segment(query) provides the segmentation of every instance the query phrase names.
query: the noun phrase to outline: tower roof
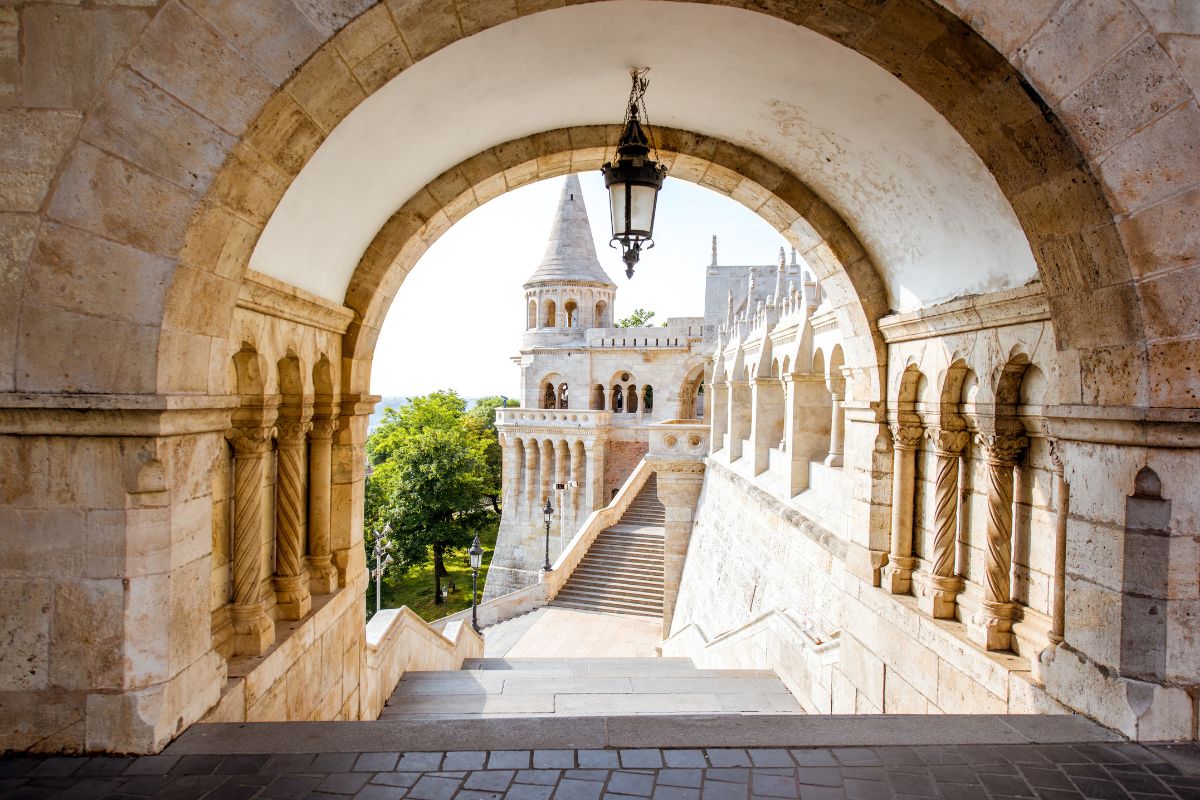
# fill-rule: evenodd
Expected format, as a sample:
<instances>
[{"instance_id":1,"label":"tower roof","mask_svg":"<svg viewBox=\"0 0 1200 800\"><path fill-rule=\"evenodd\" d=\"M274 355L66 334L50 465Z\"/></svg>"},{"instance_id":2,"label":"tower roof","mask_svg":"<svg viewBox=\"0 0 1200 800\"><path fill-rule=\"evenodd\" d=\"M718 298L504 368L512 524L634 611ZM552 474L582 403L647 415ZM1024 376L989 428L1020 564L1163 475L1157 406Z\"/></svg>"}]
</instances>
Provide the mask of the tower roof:
<instances>
[{"instance_id":1,"label":"tower roof","mask_svg":"<svg viewBox=\"0 0 1200 800\"><path fill-rule=\"evenodd\" d=\"M533 274L527 280L524 286L552 282L588 282L615 286L600 264L595 250L589 221L578 177L573 173L566 178L543 260Z\"/></svg>"}]
</instances>

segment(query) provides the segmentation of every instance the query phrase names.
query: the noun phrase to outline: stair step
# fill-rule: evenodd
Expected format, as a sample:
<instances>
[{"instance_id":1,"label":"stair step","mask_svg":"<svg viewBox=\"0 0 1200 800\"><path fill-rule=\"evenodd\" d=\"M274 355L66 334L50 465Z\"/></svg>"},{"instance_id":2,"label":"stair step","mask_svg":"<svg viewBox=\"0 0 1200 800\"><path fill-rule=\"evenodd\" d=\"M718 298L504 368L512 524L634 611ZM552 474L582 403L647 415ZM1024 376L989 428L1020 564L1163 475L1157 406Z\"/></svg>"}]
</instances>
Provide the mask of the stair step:
<instances>
[{"instance_id":1,"label":"stair step","mask_svg":"<svg viewBox=\"0 0 1200 800\"><path fill-rule=\"evenodd\" d=\"M662 581L663 575L663 570L661 566L655 567L631 565L622 565L618 567L602 564L593 563L589 564L584 563L573 573L582 576L592 576L604 580L612 580L625 576L644 579Z\"/></svg>"},{"instance_id":2,"label":"stair step","mask_svg":"<svg viewBox=\"0 0 1200 800\"><path fill-rule=\"evenodd\" d=\"M591 602L640 609L658 609L661 613L662 605L662 597L650 598L613 593L595 593L564 589L556 599Z\"/></svg>"},{"instance_id":3,"label":"stair step","mask_svg":"<svg viewBox=\"0 0 1200 800\"><path fill-rule=\"evenodd\" d=\"M597 603L567 599L561 600L556 599L552 605L586 611L601 612L634 616L656 618L661 618L662 614L661 606L658 610L623 606L606 603Z\"/></svg>"},{"instance_id":4,"label":"stair step","mask_svg":"<svg viewBox=\"0 0 1200 800\"><path fill-rule=\"evenodd\" d=\"M662 587L633 587L628 585L608 586L593 584L577 584L570 589L570 594L586 595L606 598L611 597L632 600L643 600L661 604L663 597Z\"/></svg>"}]
</instances>

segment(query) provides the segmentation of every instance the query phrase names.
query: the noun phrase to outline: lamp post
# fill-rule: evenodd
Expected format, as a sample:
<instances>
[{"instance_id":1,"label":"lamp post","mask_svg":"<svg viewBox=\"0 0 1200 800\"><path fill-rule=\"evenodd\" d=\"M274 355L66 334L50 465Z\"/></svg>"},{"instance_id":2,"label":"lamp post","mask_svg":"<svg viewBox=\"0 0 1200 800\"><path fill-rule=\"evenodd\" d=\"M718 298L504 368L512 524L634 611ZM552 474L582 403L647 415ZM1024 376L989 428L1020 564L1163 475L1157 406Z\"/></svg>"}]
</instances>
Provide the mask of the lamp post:
<instances>
[{"instance_id":1,"label":"lamp post","mask_svg":"<svg viewBox=\"0 0 1200 800\"><path fill-rule=\"evenodd\" d=\"M476 632L480 631L477 619L477 605L476 601L477 593L477 580L478 572L481 567L483 551L478 534L476 534L472 544L468 551L470 566L472 573L472 627Z\"/></svg>"},{"instance_id":2,"label":"lamp post","mask_svg":"<svg viewBox=\"0 0 1200 800\"><path fill-rule=\"evenodd\" d=\"M657 196L662 187L668 169L657 160L658 154L652 138L644 98L648 86L647 69L631 70L632 87L625 115L623 128L618 144L616 161L605 163L602 170L609 193L612 234L611 247L620 244L627 277L631 278L642 249L650 249L654 244L652 238ZM655 159L649 156L653 149Z\"/></svg>"},{"instance_id":3,"label":"lamp post","mask_svg":"<svg viewBox=\"0 0 1200 800\"><path fill-rule=\"evenodd\" d=\"M390 523L386 523L382 531L377 534L372 550L375 566L371 573L376 582L376 614L381 610L381 578L384 571L393 561L392 549L394 545L390 539L391 531Z\"/></svg>"},{"instance_id":4,"label":"lamp post","mask_svg":"<svg viewBox=\"0 0 1200 800\"><path fill-rule=\"evenodd\" d=\"M549 496L547 495L543 511L545 526L545 561L542 570L548 573L552 569L549 557L550 526L554 509L551 504Z\"/></svg>"}]
</instances>

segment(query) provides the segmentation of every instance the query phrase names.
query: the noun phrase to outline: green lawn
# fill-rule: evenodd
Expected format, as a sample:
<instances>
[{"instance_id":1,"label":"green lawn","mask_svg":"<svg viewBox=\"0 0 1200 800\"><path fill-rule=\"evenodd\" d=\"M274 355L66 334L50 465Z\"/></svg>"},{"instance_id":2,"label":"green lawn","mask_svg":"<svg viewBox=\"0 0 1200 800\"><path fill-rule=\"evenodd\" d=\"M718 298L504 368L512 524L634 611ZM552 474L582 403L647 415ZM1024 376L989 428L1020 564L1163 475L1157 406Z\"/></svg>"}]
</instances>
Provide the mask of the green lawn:
<instances>
[{"instance_id":1,"label":"green lawn","mask_svg":"<svg viewBox=\"0 0 1200 800\"><path fill-rule=\"evenodd\" d=\"M471 607L471 574L466 548L447 555L445 561L449 576L442 579L443 587L451 583L455 585L444 604L435 605L433 598L433 562L431 554L427 564L412 568L402 575L398 569L383 578L382 608L396 608L405 605L427 620L431 621ZM488 570L495 547L500 519L496 516L479 535L484 551L478 582L479 597L482 596ZM375 611L375 580L370 580L367 592L367 614L369 618Z\"/></svg>"}]
</instances>

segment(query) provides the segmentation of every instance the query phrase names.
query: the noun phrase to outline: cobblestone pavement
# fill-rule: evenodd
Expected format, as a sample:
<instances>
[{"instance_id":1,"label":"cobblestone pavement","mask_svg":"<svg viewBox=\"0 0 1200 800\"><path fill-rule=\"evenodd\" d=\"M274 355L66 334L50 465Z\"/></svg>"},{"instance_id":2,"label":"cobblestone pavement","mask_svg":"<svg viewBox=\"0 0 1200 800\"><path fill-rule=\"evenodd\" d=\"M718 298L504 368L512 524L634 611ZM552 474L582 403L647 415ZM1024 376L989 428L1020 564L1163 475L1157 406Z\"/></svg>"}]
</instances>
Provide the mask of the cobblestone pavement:
<instances>
[{"instance_id":1,"label":"cobblestone pavement","mask_svg":"<svg viewBox=\"0 0 1200 800\"><path fill-rule=\"evenodd\" d=\"M338 753L267 755L185 755L181 756L0 758L0 798L205 798L237 800L260 798L327 800L352 797L358 800L504 798L512 800L593 800L627 798L733 800L744 798L798 798L802 800L912 798L1094 798L1101 799L1200 798L1200 750L1194 746L1152 747L1120 743L1112 744L890 747L825 749L591 750L517 750L482 752Z\"/></svg>"}]
</instances>

